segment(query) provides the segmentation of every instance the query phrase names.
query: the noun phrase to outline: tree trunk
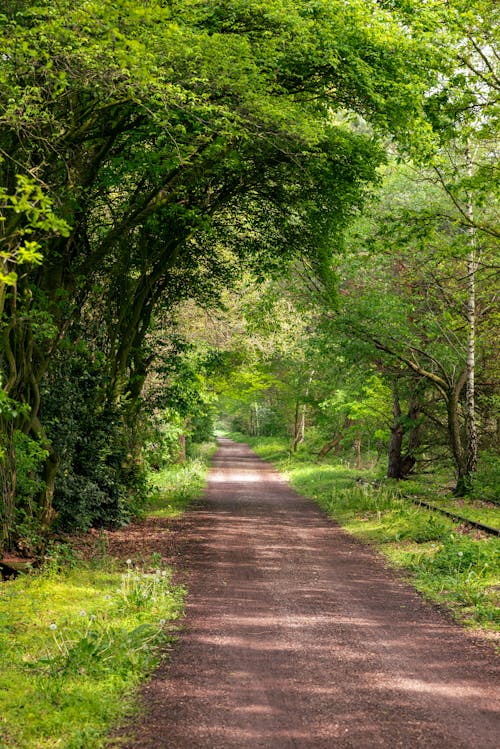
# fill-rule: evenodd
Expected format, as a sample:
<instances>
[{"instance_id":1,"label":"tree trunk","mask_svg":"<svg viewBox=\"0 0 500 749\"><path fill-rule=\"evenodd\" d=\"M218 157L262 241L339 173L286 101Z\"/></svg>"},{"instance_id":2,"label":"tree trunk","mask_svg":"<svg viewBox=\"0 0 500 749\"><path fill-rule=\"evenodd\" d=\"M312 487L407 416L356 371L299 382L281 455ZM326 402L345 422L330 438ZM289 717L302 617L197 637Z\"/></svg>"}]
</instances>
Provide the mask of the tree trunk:
<instances>
[{"instance_id":1,"label":"tree trunk","mask_svg":"<svg viewBox=\"0 0 500 749\"><path fill-rule=\"evenodd\" d=\"M398 479L402 478L401 468L402 456L402 448L404 431L401 419L401 410L397 382L394 382L392 389L393 411L393 425L391 428L391 435L388 454L388 464L387 477Z\"/></svg>"},{"instance_id":2,"label":"tree trunk","mask_svg":"<svg viewBox=\"0 0 500 749\"><path fill-rule=\"evenodd\" d=\"M304 441L305 431L305 421L306 405L297 401L295 408L294 433L292 443L292 451L295 452L300 444Z\"/></svg>"},{"instance_id":3,"label":"tree trunk","mask_svg":"<svg viewBox=\"0 0 500 749\"><path fill-rule=\"evenodd\" d=\"M325 457L328 453L339 445L342 439L343 434L339 434L334 438L330 441L325 444L321 449L318 454L318 461Z\"/></svg>"},{"instance_id":4,"label":"tree trunk","mask_svg":"<svg viewBox=\"0 0 500 749\"><path fill-rule=\"evenodd\" d=\"M475 241L474 214L472 198L469 193L467 203L467 213L470 223L469 231L470 243L470 250L467 261L467 310L468 332L467 361L466 406L465 414L466 438L465 475L463 483L470 486L472 475L477 471L477 432L475 414L475 338L476 316L476 303L475 284L477 268L477 263ZM468 177L472 177L472 165L469 147L468 144L466 153Z\"/></svg>"},{"instance_id":5,"label":"tree trunk","mask_svg":"<svg viewBox=\"0 0 500 749\"><path fill-rule=\"evenodd\" d=\"M362 467L361 460L361 437L358 437L355 441L355 449L357 457L357 463L356 467L359 471Z\"/></svg>"},{"instance_id":6,"label":"tree trunk","mask_svg":"<svg viewBox=\"0 0 500 749\"><path fill-rule=\"evenodd\" d=\"M454 493L461 497L467 490L467 485L466 454L463 448L462 437L460 429L459 408L459 402L460 394L467 380L467 370L464 370L456 382L454 387L449 390L447 397L447 414L449 438L455 465L457 477L457 482Z\"/></svg>"},{"instance_id":7,"label":"tree trunk","mask_svg":"<svg viewBox=\"0 0 500 749\"><path fill-rule=\"evenodd\" d=\"M254 419L254 433L253 431L254 436L259 436L260 434L260 428L259 411L259 407L257 402L256 401L253 405Z\"/></svg>"},{"instance_id":8,"label":"tree trunk","mask_svg":"<svg viewBox=\"0 0 500 749\"><path fill-rule=\"evenodd\" d=\"M16 470L16 460L12 425L3 423L1 427L2 431L0 435L0 468L1 498L2 504L0 510L2 537L1 535L0 553L5 549L9 549L11 544L13 526L15 514Z\"/></svg>"},{"instance_id":9,"label":"tree trunk","mask_svg":"<svg viewBox=\"0 0 500 749\"><path fill-rule=\"evenodd\" d=\"M179 444L178 463L185 463L187 455L186 448L186 438L185 434L181 433L178 439Z\"/></svg>"},{"instance_id":10,"label":"tree trunk","mask_svg":"<svg viewBox=\"0 0 500 749\"><path fill-rule=\"evenodd\" d=\"M306 403L302 403L297 399L295 408L294 431L294 435L292 443L292 451L295 452L299 444L303 443L305 436L306 409L307 409ZM307 383L305 393L305 399L307 399L309 395L311 383L314 375L314 368L310 373Z\"/></svg>"},{"instance_id":11,"label":"tree trunk","mask_svg":"<svg viewBox=\"0 0 500 749\"><path fill-rule=\"evenodd\" d=\"M410 401L408 412L408 416L411 425L409 431L408 444L406 452L401 461L401 478L406 478L412 471L416 462L416 455L417 451L420 446L420 427L421 403L417 393Z\"/></svg>"},{"instance_id":12,"label":"tree trunk","mask_svg":"<svg viewBox=\"0 0 500 749\"><path fill-rule=\"evenodd\" d=\"M346 418L341 428L341 431L334 437L322 447L318 454L318 460L323 458L332 450L338 447L344 436L343 432L354 424L354 421L348 418Z\"/></svg>"},{"instance_id":13,"label":"tree trunk","mask_svg":"<svg viewBox=\"0 0 500 749\"><path fill-rule=\"evenodd\" d=\"M389 446L389 452L387 478L403 479L407 477L413 469L416 461L415 456L417 450L420 445L419 423L420 411L420 400L417 394L412 397L409 404L407 419L411 427L405 431L404 425L401 418L401 410L396 382L393 388L393 411L394 421L391 431L391 438ZM408 442L406 451L403 455L403 442L405 433L408 433Z\"/></svg>"},{"instance_id":14,"label":"tree trunk","mask_svg":"<svg viewBox=\"0 0 500 749\"><path fill-rule=\"evenodd\" d=\"M53 500L55 487L55 483L59 466L59 459L51 449L45 462L43 474L44 487L40 495L39 500L38 508L41 530L45 532L49 530L52 522L57 514L53 507Z\"/></svg>"}]
</instances>

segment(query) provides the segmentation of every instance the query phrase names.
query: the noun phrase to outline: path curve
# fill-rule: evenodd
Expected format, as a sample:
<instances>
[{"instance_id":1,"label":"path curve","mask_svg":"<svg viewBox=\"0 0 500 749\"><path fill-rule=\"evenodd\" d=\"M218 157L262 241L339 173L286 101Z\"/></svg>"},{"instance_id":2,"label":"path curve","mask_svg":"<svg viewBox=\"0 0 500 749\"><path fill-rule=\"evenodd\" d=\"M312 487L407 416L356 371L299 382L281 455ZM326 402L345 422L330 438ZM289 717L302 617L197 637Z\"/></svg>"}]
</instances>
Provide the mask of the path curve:
<instances>
[{"instance_id":1,"label":"path curve","mask_svg":"<svg viewBox=\"0 0 500 749\"><path fill-rule=\"evenodd\" d=\"M490 646L475 642L385 567L381 557L334 525L312 502L295 493L271 467L256 457L247 446L221 439L202 506L190 515L191 537L186 550L190 578L186 628L173 652L171 665L163 666L143 691L144 713L133 740L121 745L133 749L387 749L496 749L499 744L499 669Z\"/></svg>"}]
</instances>

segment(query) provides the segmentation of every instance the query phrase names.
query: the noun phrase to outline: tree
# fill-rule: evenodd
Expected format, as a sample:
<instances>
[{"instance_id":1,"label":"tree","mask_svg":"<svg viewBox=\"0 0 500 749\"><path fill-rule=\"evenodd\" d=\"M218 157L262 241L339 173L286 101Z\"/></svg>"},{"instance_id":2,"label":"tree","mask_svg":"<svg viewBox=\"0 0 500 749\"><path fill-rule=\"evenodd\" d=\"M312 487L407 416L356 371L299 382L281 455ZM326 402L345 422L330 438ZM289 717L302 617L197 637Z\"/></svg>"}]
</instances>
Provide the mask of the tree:
<instances>
[{"instance_id":1,"label":"tree","mask_svg":"<svg viewBox=\"0 0 500 749\"><path fill-rule=\"evenodd\" d=\"M371 121L374 129L421 129L421 96L438 61L420 28L409 36L407 22L378 2L292 2L281 0L263 5L252 0L213 3L122 0L112 4L42 0L34 6L20 0L0 17L3 50L0 68L2 187L13 196L16 172L35 181L53 201L54 210L70 229L52 237L36 230L29 239L40 245L45 263L19 280L16 307L12 295L5 298L3 366L9 397L24 405L18 428L37 439L44 439L42 389L47 399L56 380L51 374L64 340L70 353L83 333L93 357L102 356L104 375L96 400L98 409L124 406L123 420L133 419L148 369L146 334L155 315L189 296L205 301L246 266L274 272L297 252L315 257L328 236L337 236L357 205L366 181L372 179L381 152L370 130L357 134L334 112L354 111ZM41 503L48 519L59 458L50 448ZM37 316L45 322L35 330L24 322ZM105 324L96 336L96 319Z\"/></svg>"},{"instance_id":2,"label":"tree","mask_svg":"<svg viewBox=\"0 0 500 749\"><path fill-rule=\"evenodd\" d=\"M459 154L455 151L447 169L443 153L433 172L401 168L389 174L389 192L381 196L374 213L362 220L351 240L355 255L342 267L343 284L341 297L349 301L335 324L366 344L365 354L375 361L379 355L388 364L402 366L419 389L423 380L444 400L448 435L457 473L457 491L462 492L469 479L474 452L470 442L464 443L463 423L469 418L462 402L463 390L470 376L471 323L475 322L480 367L486 354L487 331L492 323L490 300L492 288L496 243L492 235L475 227L475 239L482 238L474 251L482 254L474 256L475 301L471 313L470 230L462 216L460 199L466 207L469 196L464 186L470 184L462 171L459 185L457 179ZM495 194L489 192L490 202L476 210L476 219L482 225L495 204ZM449 201L449 192L441 189L446 174L446 183L453 191L454 201ZM400 421L399 406L395 398L396 424Z\"/></svg>"}]
</instances>

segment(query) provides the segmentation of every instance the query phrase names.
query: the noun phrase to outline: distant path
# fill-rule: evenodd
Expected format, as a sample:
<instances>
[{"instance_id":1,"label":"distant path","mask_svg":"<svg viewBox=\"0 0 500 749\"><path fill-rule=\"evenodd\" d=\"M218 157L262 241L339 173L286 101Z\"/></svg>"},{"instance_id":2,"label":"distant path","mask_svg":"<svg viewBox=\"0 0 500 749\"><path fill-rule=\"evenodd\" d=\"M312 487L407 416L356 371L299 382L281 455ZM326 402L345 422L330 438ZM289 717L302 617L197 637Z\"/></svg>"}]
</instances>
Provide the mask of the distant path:
<instances>
[{"instance_id":1,"label":"distant path","mask_svg":"<svg viewBox=\"0 0 500 749\"><path fill-rule=\"evenodd\" d=\"M413 749L496 749L500 746L499 673L490 647L476 643L385 568L381 558L330 522L312 502L299 496L245 446L223 439L211 473L204 506L190 515L191 537L186 549L191 581L186 630L174 650L171 664L162 669L143 691L145 714L129 749L368 749L375 747Z\"/></svg>"}]
</instances>

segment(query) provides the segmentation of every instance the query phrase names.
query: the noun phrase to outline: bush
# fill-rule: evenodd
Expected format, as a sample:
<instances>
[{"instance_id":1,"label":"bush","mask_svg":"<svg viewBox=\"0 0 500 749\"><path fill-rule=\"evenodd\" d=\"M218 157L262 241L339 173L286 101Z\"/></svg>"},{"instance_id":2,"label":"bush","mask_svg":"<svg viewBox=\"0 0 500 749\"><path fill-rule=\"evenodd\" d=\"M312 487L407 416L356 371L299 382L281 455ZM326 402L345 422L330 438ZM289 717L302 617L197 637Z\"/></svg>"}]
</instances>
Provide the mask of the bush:
<instances>
[{"instance_id":1,"label":"bush","mask_svg":"<svg viewBox=\"0 0 500 749\"><path fill-rule=\"evenodd\" d=\"M481 453L477 472L473 479L471 496L478 499L483 499L493 501L500 501L500 456L490 451Z\"/></svg>"},{"instance_id":2,"label":"bush","mask_svg":"<svg viewBox=\"0 0 500 749\"><path fill-rule=\"evenodd\" d=\"M138 452L136 445L141 441L134 431L136 421L132 418L132 428L127 425L126 403L120 406L110 406L105 400L106 379L100 358L81 347L54 368L44 394L44 411L42 416L54 449L60 460L54 495L54 507L57 513L56 527L63 530L85 530L92 526L98 527L123 525L139 512L147 491L145 468L136 456Z\"/></svg>"},{"instance_id":3,"label":"bush","mask_svg":"<svg viewBox=\"0 0 500 749\"><path fill-rule=\"evenodd\" d=\"M15 431L13 436L16 459L16 500L12 532L12 539L17 550L23 554L30 556L38 554L43 546L43 541L37 509L38 505L36 499L45 488L45 483L41 475L47 451L41 447L40 443L29 436L19 431Z\"/></svg>"}]
</instances>

